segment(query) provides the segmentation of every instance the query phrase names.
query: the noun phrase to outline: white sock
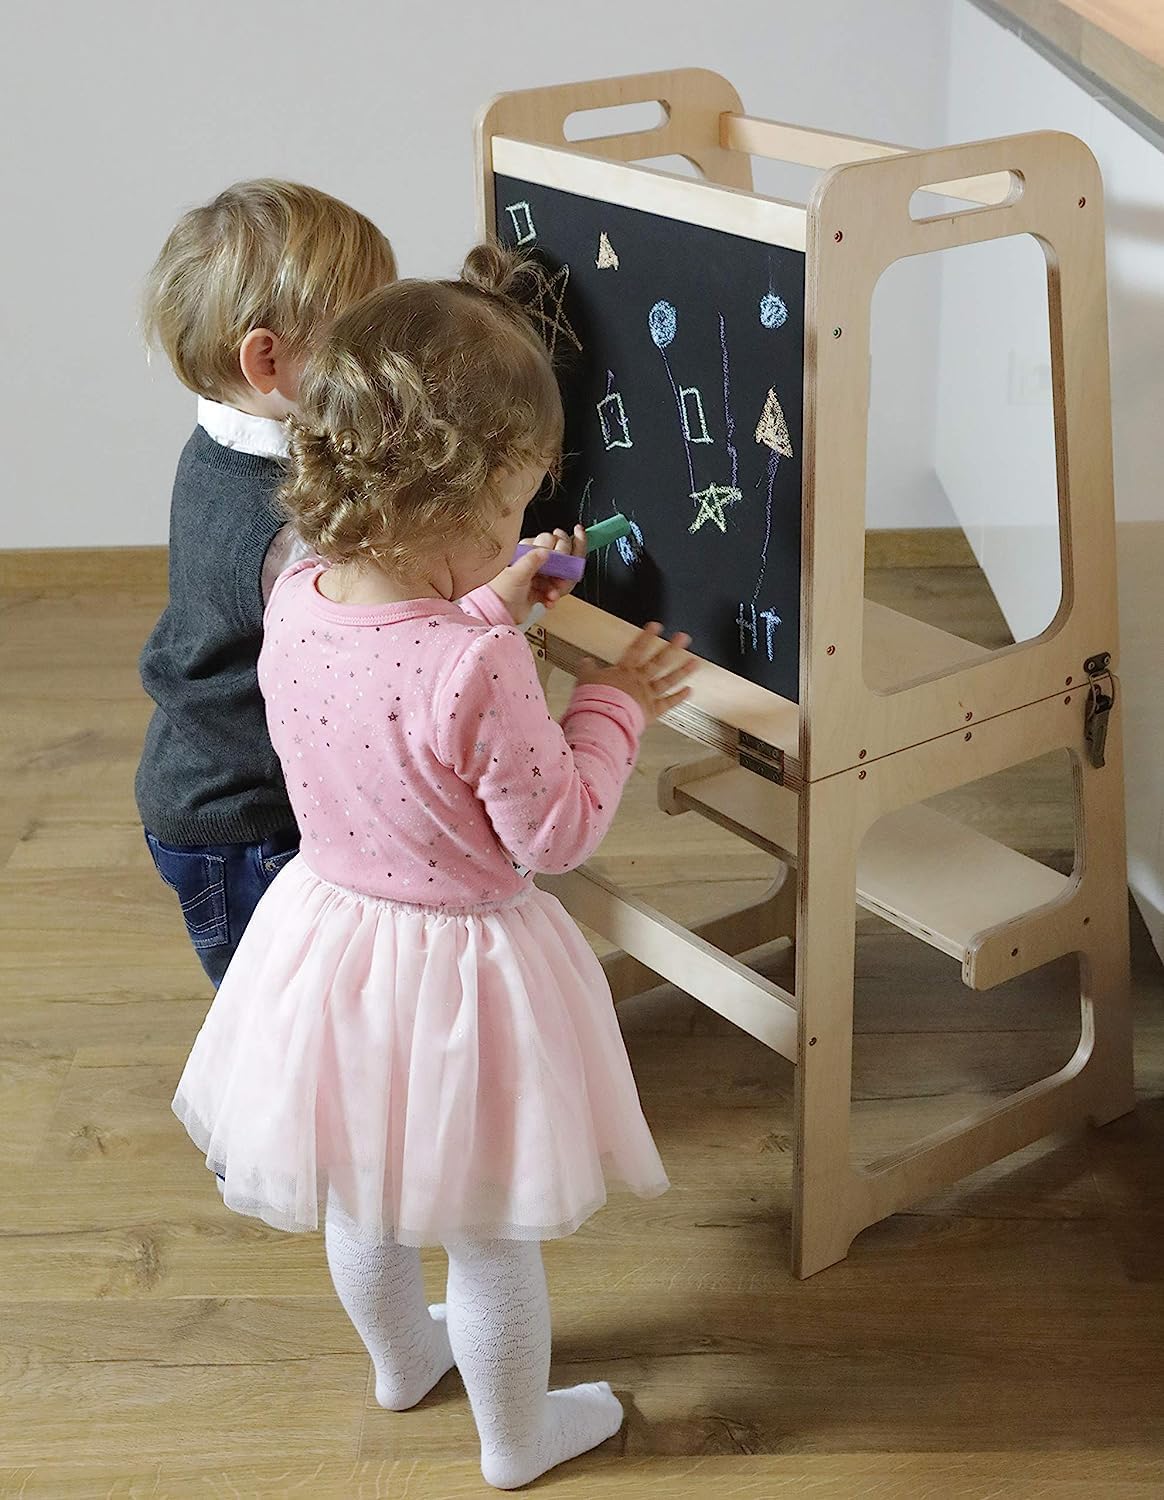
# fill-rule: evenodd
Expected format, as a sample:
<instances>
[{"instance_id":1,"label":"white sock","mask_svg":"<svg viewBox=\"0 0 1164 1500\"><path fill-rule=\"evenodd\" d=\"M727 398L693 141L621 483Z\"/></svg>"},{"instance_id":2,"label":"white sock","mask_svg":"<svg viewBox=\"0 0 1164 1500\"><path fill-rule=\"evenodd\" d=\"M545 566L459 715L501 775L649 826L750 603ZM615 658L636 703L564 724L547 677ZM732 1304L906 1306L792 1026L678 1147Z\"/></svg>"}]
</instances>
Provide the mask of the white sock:
<instances>
[{"instance_id":1,"label":"white sock","mask_svg":"<svg viewBox=\"0 0 1164 1500\"><path fill-rule=\"evenodd\" d=\"M382 1407L401 1412L417 1404L453 1365L444 1305L425 1307L419 1252L387 1237L381 1242L367 1240L335 1202L329 1202L325 1224L325 1244L329 1268L338 1297L370 1354L376 1373L376 1399Z\"/></svg>"},{"instance_id":2,"label":"white sock","mask_svg":"<svg viewBox=\"0 0 1164 1500\"><path fill-rule=\"evenodd\" d=\"M505 1241L450 1245L447 1302L449 1339L471 1403L481 1443L482 1472L488 1483L503 1490L522 1487L557 1465L585 1452L614 1435L622 1425L623 1409L607 1383L587 1384L547 1393L550 1361L550 1316L540 1244Z\"/></svg>"}]
</instances>

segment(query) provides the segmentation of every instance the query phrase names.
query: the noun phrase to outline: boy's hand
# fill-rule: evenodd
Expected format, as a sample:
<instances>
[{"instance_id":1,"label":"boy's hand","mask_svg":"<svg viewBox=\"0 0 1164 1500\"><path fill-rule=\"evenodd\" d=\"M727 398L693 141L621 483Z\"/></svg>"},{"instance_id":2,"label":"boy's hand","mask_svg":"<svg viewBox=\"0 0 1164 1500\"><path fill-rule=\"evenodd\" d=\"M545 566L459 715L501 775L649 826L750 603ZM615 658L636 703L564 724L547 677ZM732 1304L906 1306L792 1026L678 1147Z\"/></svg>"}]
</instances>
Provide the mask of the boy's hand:
<instances>
[{"instance_id":1,"label":"boy's hand","mask_svg":"<svg viewBox=\"0 0 1164 1500\"><path fill-rule=\"evenodd\" d=\"M573 583L565 579L537 576L547 554L551 550L585 557L586 542L584 529L580 525L575 528L573 536L561 529L552 533L544 532L533 538L523 539L523 544L539 550L528 553L493 579L490 585L502 600L516 623L522 624L535 604L551 607L574 587Z\"/></svg>"},{"instance_id":2,"label":"boy's hand","mask_svg":"<svg viewBox=\"0 0 1164 1500\"><path fill-rule=\"evenodd\" d=\"M600 684L620 689L636 700L649 724L689 697L690 689L682 684L698 665L697 659L683 656L691 637L680 632L668 641L662 638L662 626L653 621L643 628L626 649L617 664L600 668L592 659L586 658L579 663L576 674L579 684Z\"/></svg>"}]
</instances>

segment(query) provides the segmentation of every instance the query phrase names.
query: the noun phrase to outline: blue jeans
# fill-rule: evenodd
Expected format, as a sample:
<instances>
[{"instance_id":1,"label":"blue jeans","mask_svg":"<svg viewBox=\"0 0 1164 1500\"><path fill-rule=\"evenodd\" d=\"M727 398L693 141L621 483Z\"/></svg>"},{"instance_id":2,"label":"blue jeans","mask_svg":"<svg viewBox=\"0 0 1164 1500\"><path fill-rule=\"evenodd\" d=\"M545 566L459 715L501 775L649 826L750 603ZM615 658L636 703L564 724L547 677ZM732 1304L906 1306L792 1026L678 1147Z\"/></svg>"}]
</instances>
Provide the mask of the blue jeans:
<instances>
[{"instance_id":1,"label":"blue jeans","mask_svg":"<svg viewBox=\"0 0 1164 1500\"><path fill-rule=\"evenodd\" d=\"M174 846L163 843L145 829L146 842L159 875L177 894L191 942L203 967L217 989L260 898L279 871L298 851L298 831L275 836L259 844L230 844L199 846Z\"/></svg>"}]
</instances>

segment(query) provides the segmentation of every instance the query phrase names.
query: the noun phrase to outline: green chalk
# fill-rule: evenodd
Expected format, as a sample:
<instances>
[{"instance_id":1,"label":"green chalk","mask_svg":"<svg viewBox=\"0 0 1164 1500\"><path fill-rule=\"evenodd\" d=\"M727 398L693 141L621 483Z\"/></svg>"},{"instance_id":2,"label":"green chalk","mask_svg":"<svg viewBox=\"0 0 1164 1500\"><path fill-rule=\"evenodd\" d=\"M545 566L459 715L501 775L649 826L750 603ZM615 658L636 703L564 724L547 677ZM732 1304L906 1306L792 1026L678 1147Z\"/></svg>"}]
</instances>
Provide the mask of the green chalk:
<instances>
[{"instance_id":1,"label":"green chalk","mask_svg":"<svg viewBox=\"0 0 1164 1500\"><path fill-rule=\"evenodd\" d=\"M619 513L586 529L587 552L598 550L614 543L631 533L631 524L627 518Z\"/></svg>"}]
</instances>

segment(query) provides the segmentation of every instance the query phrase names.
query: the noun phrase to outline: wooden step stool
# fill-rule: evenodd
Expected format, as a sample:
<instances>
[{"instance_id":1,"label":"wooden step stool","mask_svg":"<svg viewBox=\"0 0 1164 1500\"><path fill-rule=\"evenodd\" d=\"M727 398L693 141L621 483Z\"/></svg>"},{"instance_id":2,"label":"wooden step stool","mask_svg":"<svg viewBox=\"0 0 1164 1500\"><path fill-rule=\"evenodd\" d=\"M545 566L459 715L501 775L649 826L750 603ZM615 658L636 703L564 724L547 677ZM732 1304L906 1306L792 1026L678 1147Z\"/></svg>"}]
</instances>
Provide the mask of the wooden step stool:
<instances>
[{"instance_id":1,"label":"wooden step stool","mask_svg":"<svg viewBox=\"0 0 1164 1500\"><path fill-rule=\"evenodd\" d=\"M541 882L581 921L622 950L606 965L616 1000L666 978L796 1064L793 1266L804 1277L843 1258L858 1231L1050 1133L1087 1120L1100 1125L1133 1108L1122 761L1115 663L1117 639L1102 192L1095 160L1077 139L1049 132L930 151L911 151L748 118L727 81L698 69L505 94L479 121L482 230L494 230L493 170L665 215L762 233L806 253L804 488L799 704L709 662L698 667L691 697L667 721L717 754L663 775L659 799L667 812L704 815L796 869L755 905L688 930L587 868ZM895 259L1016 234L1033 234L1046 251L1063 587L1057 618L1037 639L991 653L863 599L870 302L878 277ZM961 962L965 985L984 990L1070 953L1080 956L1082 1033L1073 1059L1056 1073L891 1157L857 1169L849 1151L855 918L858 903ZM1061 748L1073 762L1076 857L1071 875L1061 875L923 805L924 799ZM530 635L538 655L569 672L582 655L614 661L635 632L623 619L568 598ZM667 119L656 129L568 144L562 126L570 113L643 100L663 101ZM827 169L806 209L753 195L748 152ZM754 972L738 956L780 936L796 934L795 994ZM985 206L926 219L911 218L911 195L926 187ZM707 180L697 183L633 163L675 153L696 162Z\"/></svg>"}]
</instances>

